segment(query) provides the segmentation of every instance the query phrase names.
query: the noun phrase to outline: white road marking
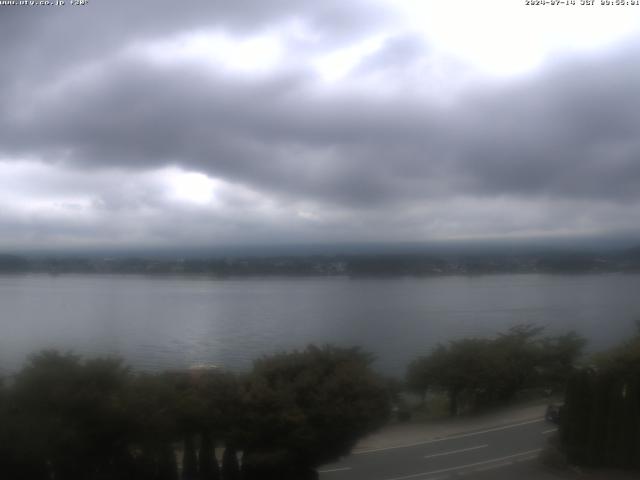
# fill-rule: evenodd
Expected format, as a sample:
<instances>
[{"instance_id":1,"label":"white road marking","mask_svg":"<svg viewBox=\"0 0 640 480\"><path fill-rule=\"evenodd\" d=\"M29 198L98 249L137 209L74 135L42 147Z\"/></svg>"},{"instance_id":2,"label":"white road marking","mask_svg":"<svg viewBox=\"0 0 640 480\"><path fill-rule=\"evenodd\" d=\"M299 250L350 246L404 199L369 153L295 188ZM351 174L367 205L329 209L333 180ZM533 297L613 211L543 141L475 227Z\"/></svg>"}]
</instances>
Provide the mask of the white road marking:
<instances>
[{"instance_id":1,"label":"white road marking","mask_svg":"<svg viewBox=\"0 0 640 480\"><path fill-rule=\"evenodd\" d=\"M424 456L425 460L426 459L437 457L450 455L458 453L466 452L489 447L488 446L488 444L483 444L485 445L481 445L462 449L455 450L447 452L440 453L429 455Z\"/></svg>"},{"instance_id":2,"label":"white road marking","mask_svg":"<svg viewBox=\"0 0 640 480\"><path fill-rule=\"evenodd\" d=\"M345 471L351 470L351 467L341 467L343 468L338 468L322 470L319 470L318 473L332 473L336 472Z\"/></svg>"},{"instance_id":3,"label":"white road marking","mask_svg":"<svg viewBox=\"0 0 640 480\"><path fill-rule=\"evenodd\" d=\"M535 450L531 450L489 460L456 466L437 470L396 477L385 479L386 480L403 480L420 477L425 477L431 475L436 475L442 473L448 472L486 465L492 463L500 462L504 463L506 460L532 454L538 453L543 449L537 449ZM505 465L509 465L508 461Z\"/></svg>"},{"instance_id":4,"label":"white road marking","mask_svg":"<svg viewBox=\"0 0 640 480\"><path fill-rule=\"evenodd\" d=\"M486 466L481 466L469 471L468 473L473 473L489 471L498 469L503 468L507 466L513 465L513 461L503 461L505 462L501 462L494 464Z\"/></svg>"},{"instance_id":5,"label":"white road marking","mask_svg":"<svg viewBox=\"0 0 640 480\"><path fill-rule=\"evenodd\" d=\"M526 456L516 459L512 461L509 460L502 462L485 466L478 467L467 472L460 473L462 476L474 473L494 470L506 467L514 464L515 463L521 463L527 461L535 460L537 457L537 455L532 455ZM434 480L440 477L432 477L428 480Z\"/></svg>"},{"instance_id":6,"label":"white road marking","mask_svg":"<svg viewBox=\"0 0 640 480\"><path fill-rule=\"evenodd\" d=\"M552 428L554 429L550 429L540 432L544 435L556 432L559 430L556 428Z\"/></svg>"},{"instance_id":7,"label":"white road marking","mask_svg":"<svg viewBox=\"0 0 640 480\"><path fill-rule=\"evenodd\" d=\"M358 455L403 448L407 448L415 446L423 445L469 437L518 427L531 424L545 422L545 419L537 419L499 427L497 427L481 431L444 437L435 439L400 445L388 447L365 450L351 453L353 455Z\"/></svg>"},{"instance_id":8,"label":"white road marking","mask_svg":"<svg viewBox=\"0 0 640 480\"><path fill-rule=\"evenodd\" d=\"M538 458L538 455L536 454L530 456L519 458L514 462L520 463L522 462L534 460Z\"/></svg>"}]
</instances>

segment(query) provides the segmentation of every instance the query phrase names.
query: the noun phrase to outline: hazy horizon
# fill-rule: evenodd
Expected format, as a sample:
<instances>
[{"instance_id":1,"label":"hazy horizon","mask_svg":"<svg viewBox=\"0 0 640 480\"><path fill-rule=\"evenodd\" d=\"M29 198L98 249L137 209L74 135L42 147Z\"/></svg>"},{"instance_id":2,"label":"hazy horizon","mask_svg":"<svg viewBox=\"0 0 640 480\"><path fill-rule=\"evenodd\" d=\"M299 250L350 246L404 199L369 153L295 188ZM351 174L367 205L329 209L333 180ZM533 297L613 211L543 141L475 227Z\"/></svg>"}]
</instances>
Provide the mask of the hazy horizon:
<instances>
[{"instance_id":1,"label":"hazy horizon","mask_svg":"<svg viewBox=\"0 0 640 480\"><path fill-rule=\"evenodd\" d=\"M523 255L562 253L570 254L579 253L606 254L622 253L640 248L640 239L621 237L619 238L593 238L541 239L536 241L525 239L519 241L505 240L482 240L386 243L334 243L320 244L316 243L298 244L284 243L280 244L208 245L175 245L168 247L161 247L145 245L68 247L63 246L52 248L41 247L25 248L16 247L0 249L0 256L5 255L28 257L100 257L105 256L121 258L131 257L142 258L181 258L248 257L273 257L375 255L482 255L486 254Z\"/></svg>"}]
</instances>

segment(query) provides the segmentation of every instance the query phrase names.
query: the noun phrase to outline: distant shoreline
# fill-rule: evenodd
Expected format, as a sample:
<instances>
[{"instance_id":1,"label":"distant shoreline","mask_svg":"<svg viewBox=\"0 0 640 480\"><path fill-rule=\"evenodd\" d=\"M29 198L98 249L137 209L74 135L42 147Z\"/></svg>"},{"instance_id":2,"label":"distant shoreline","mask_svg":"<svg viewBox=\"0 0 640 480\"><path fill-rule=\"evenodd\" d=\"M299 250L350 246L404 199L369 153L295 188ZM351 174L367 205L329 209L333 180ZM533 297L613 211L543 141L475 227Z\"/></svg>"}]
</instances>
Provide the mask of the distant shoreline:
<instances>
[{"instance_id":1,"label":"distant shoreline","mask_svg":"<svg viewBox=\"0 0 640 480\"><path fill-rule=\"evenodd\" d=\"M376 278L462 276L505 274L584 274L607 273L640 273L640 250L633 249L612 254L569 253L523 254L464 254L452 255L400 254L332 255L253 257L219 257L192 259L175 258L101 257L26 257L0 254L0 274L26 274L30 273L56 275L73 274L106 274L162 276L230 278L261 277L321 277Z\"/></svg>"}]
</instances>

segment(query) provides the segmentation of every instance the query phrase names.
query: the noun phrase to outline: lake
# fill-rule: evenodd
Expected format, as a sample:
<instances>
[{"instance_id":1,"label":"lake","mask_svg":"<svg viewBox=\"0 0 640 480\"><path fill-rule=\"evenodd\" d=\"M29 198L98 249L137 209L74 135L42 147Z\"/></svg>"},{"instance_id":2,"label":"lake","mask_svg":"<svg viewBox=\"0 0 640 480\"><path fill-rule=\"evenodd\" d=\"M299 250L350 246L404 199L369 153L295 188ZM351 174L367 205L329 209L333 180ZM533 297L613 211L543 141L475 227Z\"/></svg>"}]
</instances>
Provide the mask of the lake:
<instances>
[{"instance_id":1,"label":"lake","mask_svg":"<svg viewBox=\"0 0 640 480\"><path fill-rule=\"evenodd\" d=\"M377 356L375 367L383 373L401 376L408 361L440 342L471 335L492 335L518 323L531 322L546 326L550 334L574 328L590 340L590 350L608 347L633 332L633 321L640 318L640 275L636 274L451 276L416 278L255 278L227 279L93 275L31 275L0 275L0 365L6 373L18 368L29 353L45 348L70 349L84 355L119 355L135 368L153 370L211 363L236 370L249 368L253 359L265 353L302 347L311 342L318 344L359 345Z\"/></svg>"}]
</instances>

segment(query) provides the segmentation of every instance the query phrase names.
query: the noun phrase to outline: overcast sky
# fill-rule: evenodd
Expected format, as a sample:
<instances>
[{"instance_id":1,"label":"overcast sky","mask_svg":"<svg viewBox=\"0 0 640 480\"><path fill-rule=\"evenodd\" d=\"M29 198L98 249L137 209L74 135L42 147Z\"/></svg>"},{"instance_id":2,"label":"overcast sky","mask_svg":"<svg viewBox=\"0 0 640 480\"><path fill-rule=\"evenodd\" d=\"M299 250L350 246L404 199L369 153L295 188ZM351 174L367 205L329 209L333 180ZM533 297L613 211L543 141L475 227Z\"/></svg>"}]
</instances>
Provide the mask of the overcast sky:
<instances>
[{"instance_id":1,"label":"overcast sky","mask_svg":"<svg viewBox=\"0 0 640 480\"><path fill-rule=\"evenodd\" d=\"M640 234L640 6L526 6L524 0L349 0L188 0L90 0L86 6L0 6L0 248L115 247L173 247L246 244L442 241L446 240L560 238Z\"/></svg>"}]
</instances>

